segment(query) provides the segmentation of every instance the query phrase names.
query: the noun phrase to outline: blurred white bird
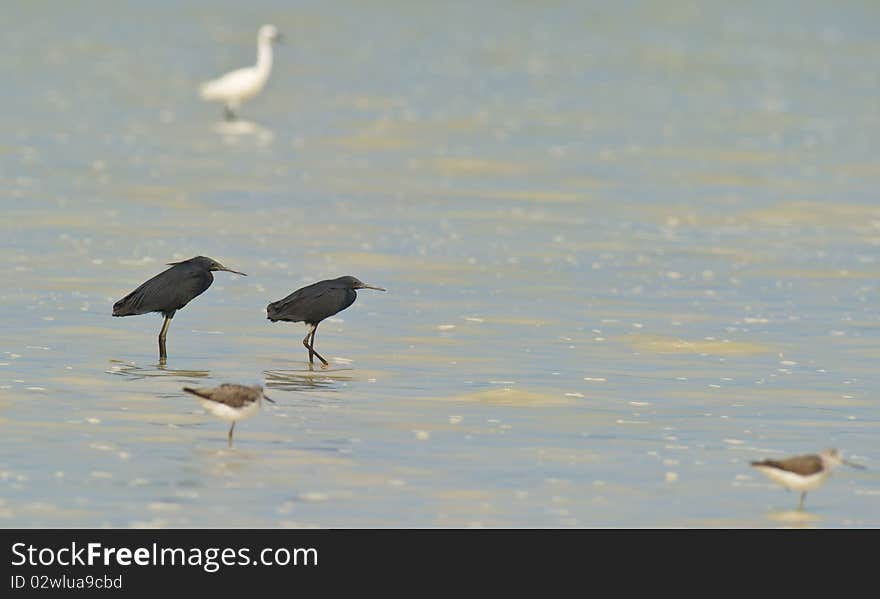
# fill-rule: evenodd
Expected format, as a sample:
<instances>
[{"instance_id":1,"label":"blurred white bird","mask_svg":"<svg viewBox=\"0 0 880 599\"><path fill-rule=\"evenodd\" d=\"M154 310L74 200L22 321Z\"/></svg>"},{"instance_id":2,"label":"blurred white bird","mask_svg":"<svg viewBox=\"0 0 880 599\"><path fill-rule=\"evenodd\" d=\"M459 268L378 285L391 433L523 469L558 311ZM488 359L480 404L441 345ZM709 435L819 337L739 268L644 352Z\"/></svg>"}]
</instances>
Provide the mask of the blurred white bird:
<instances>
[{"instance_id":1,"label":"blurred white bird","mask_svg":"<svg viewBox=\"0 0 880 599\"><path fill-rule=\"evenodd\" d=\"M217 79L204 83L200 88L201 95L204 100L224 102L224 116L226 120L234 120L236 116L235 112L241 107L242 103L258 94L264 87L269 77L273 62L272 42L283 42L283 37L274 25L268 24L259 28L257 38L257 62L255 66L243 68L230 72Z\"/></svg>"}]
</instances>

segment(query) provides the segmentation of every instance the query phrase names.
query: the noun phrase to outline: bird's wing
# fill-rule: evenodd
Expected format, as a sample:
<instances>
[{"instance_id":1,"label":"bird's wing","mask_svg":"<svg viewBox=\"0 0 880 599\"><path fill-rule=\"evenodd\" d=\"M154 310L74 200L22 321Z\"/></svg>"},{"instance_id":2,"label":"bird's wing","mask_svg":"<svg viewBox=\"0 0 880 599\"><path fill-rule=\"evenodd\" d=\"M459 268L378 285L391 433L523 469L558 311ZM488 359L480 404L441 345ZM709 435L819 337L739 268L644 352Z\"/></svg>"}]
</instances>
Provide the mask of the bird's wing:
<instances>
[{"instance_id":1,"label":"bird's wing","mask_svg":"<svg viewBox=\"0 0 880 599\"><path fill-rule=\"evenodd\" d=\"M321 287L310 286L301 289L280 301L269 305L266 310L272 320L284 320L296 322L302 321L316 323L335 314L350 305L353 301L348 301L348 290L342 287L321 286Z\"/></svg>"},{"instance_id":2,"label":"bird's wing","mask_svg":"<svg viewBox=\"0 0 880 599\"><path fill-rule=\"evenodd\" d=\"M187 276L183 276L176 280L172 288L176 294L176 300L179 305L178 309L183 307L190 301L208 289L213 282L213 276L210 271L199 269L192 269L187 272Z\"/></svg>"},{"instance_id":3,"label":"bird's wing","mask_svg":"<svg viewBox=\"0 0 880 599\"><path fill-rule=\"evenodd\" d=\"M184 391L202 398L211 400L214 390L213 388L196 388L184 387L183 389Z\"/></svg>"},{"instance_id":4,"label":"bird's wing","mask_svg":"<svg viewBox=\"0 0 880 599\"><path fill-rule=\"evenodd\" d=\"M157 310L152 300L155 296L156 290L162 287L169 277L168 272L173 269L167 269L143 283L126 296L115 303L113 309L113 316L139 315Z\"/></svg>"},{"instance_id":5,"label":"bird's wing","mask_svg":"<svg viewBox=\"0 0 880 599\"><path fill-rule=\"evenodd\" d=\"M202 98L206 100L222 100L231 95L237 95L255 84L257 77L256 70L252 67L247 67L232 71L214 80L205 83L201 85L200 90Z\"/></svg>"},{"instance_id":6,"label":"bird's wing","mask_svg":"<svg viewBox=\"0 0 880 599\"><path fill-rule=\"evenodd\" d=\"M288 320L287 316L289 311L291 316L294 313L289 309L295 306L308 297L319 297L329 288L320 286L319 282L299 289L282 299L271 303L267 307L267 312L270 318L285 316L284 320Z\"/></svg>"},{"instance_id":7,"label":"bird's wing","mask_svg":"<svg viewBox=\"0 0 880 599\"><path fill-rule=\"evenodd\" d=\"M113 315L118 316L138 315L150 312L159 312L170 313L183 307L191 300L205 291L213 281L213 275L208 271L188 264L182 263L164 271L145 282L125 297L114 304Z\"/></svg>"},{"instance_id":8,"label":"bird's wing","mask_svg":"<svg viewBox=\"0 0 880 599\"><path fill-rule=\"evenodd\" d=\"M226 405L235 408L239 408L250 404L259 399L259 395L253 389L237 384L224 383L217 387L211 388L190 388L186 387L182 389L201 398Z\"/></svg>"},{"instance_id":9,"label":"bird's wing","mask_svg":"<svg viewBox=\"0 0 880 599\"><path fill-rule=\"evenodd\" d=\"M805 455L788 458L783 460L765 460L758 462L752 462L752 466L768 466L782 470L805 476L818 473L822 470L823 466L821 458L817 455Z\"/></svg>"}]
</instances>

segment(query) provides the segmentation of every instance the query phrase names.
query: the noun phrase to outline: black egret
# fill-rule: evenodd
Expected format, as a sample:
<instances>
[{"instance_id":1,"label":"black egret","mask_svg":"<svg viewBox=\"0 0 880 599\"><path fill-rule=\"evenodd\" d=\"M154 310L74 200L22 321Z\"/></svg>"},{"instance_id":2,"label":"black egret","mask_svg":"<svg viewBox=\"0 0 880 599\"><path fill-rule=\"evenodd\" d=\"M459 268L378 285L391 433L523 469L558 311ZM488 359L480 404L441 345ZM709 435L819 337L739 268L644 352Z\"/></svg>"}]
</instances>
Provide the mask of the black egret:
<instances>
[{"instance_id":1,"label":"black egret","mask_svg":"<svg viewBox=\"0 0 880 599\"><path fill-rule=\"evenodd\" d=\"M184 261L169 263L172 267L153 277L113 305L113 316L117 317L143 314L153 312L161 312L165 319L158 338L159 343L160 361L167 360L166 336L170 323L176 312L210 287L213 281L212 271L224 271L246 276L244 273L227 268L209 257L198 256Z\"/></svg>"},{"instance_id":2,"label":"black egret","mask_svg":"<svg viewBox=\"0 0 880 599\"><path fill-rule=\"evenodd\" d=\"M209 388L194 388L184 387L183 390L198 397L201 404L208 412L224 420L232 422L228 435L228 446L232 447L233 432L236 422L253 416L260 409L262 398L274 404L276 402L265 395L261 386L245 386L237 384L225 383L217 387Z\"/></svg>"},{"instance_id":3,"label":"black egret","mask_svg":"<svg viewBox=\"0 0 880 599\"><path fill-rule=\"evenodd\" d=\"M352 276L344 276L334 279L321 281L299 289L283 299L267 304L267 318L272 321L305 322L309 328L307 334L303 340L303 344L309 352L309 365L313 365L315 356L321 361L325 368L329 364L314 348L315 332L319 323L323 320L351 306L357 297L356 289L372 289L382 291L387 291L380 287L366 284Z\"/></svg>"},{"instance_id":4,"label":"black egret","mask_svg":"<svg viewBox=\"0 0 880 599\"><path fill-rule=\"evenodd\" d=\"M772 460L754 461L750 464L770 479L790 490L800 491L801 495L798 509L802 509L807 492L816 489L821 486L830 475L832 470L842 464L861 469L865 467L845 460L837 449L827 449L817 454L800 455L780 460Z\"/></svg>"}]
</instances>

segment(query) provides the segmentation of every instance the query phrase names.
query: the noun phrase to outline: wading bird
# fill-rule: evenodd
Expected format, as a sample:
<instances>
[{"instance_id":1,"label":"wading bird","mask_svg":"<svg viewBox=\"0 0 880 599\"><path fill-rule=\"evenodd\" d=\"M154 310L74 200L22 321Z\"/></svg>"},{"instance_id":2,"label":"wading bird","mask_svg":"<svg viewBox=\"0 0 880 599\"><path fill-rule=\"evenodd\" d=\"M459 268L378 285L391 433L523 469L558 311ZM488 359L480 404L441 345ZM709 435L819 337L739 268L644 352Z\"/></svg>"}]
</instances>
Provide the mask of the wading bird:
<instances>
[{"instance_id":1,"label":"wading bird","mask_svg":"<svg viewBox=\"0 0 880 599\"><path fill-rule=\"evenodd\" d=\"M387 291L383 288L366 284L352 276L344 276L335 279L321 281L300 289L281 300L267 304L267 318L272 321L305 322L309 328L303 343L309 353L309 364L312 365L316 356L326 368L329 364L314 348L315 332L319 323L323 320L349 307L357 298L356 289L370 289Z\"/></svg>"},{"instance_id":2,"label":"wading bird","mask_svg":"<svg viewBox=\"0 0 880 599\"><path fill-rule=\"evenodd\" d=\"M264 394L262 386L245 386L237 384L225 383L217 387L211 388L194 388L184 387L183 390L197 396L203 408L212 414L224 420L232 422L228 435L228 446L232 448L233 432L236 422L253 416L261 406L261 400L265 399L272 403L276 403Z\"/></svg>"},{"instance_id":3,"label":"wading bird","mask_svg":"<svg viewBox=\"0 0 880 599\"><path fill-rule=\"evenodd\" d=\"M863 470L864 466L844 460L840 452L836 449L826 449L818 454L800 455L781 460L774 460L752 461L750 465L756 468L770 479L790 490L801 491L798 509L803 509L803 505L807 492L816 489L821 486L830 475L832 470L842 464Z\"/></svg>"},{"instance_id":4,"label":"wading bird","mask_svg":"<svg viewBox=\"0 0 880 599\"><path fill-rule=\"evenodd\" d=\"M211 271L224 271L246 276L244 273L227 268L209 257L199 256L184 261L168 263L172 267L155 276L115 303L113 307L113 316L119 317L156 312L162 313L165 319L158 338L159 344L160 361L164 362L167 358L166 345L166 334L175 312L185 306L194 298L209 288L214 279Z\"/></svg>"},{"instance_id":5,"label":"wading bird","mask_svg":"<svg viewBox=\"0 0 880 599\"><path fill-rule=\"evenodd\" d=\"M258 52L256 65L232 71L214 80L202 84L200 91L202 98L207 101L224 103L224 116L227 121L236 119L236 113L244 102L257 95L264 87L271 72L273 61L272 42L282 42L283 38L274 25L264 25L258 30L257 43Z\"/></svg>"}]
</instances>

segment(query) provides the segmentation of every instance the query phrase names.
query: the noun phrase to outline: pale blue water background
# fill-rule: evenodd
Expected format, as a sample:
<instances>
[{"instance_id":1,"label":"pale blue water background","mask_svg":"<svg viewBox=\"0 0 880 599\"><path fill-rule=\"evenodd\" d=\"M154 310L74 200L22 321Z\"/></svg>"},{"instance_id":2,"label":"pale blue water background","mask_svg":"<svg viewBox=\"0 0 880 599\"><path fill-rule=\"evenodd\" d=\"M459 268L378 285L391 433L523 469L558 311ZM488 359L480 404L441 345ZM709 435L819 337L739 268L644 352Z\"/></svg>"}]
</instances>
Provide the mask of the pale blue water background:
<instances>
[{"instance_id":1,"label":"pale blue water background","mask_svg":"<svg viewBox=\"0 0 880 599\"><path fill-rule=\"evenodd\" d=\"M9 2L0 13L0 75L7 84L0 115L0 526L352 527L875 527L880 525L878 247L880 243L880 70L880 5L874 2L691 3L687 2L565 3L227 2ZM176 315L168 336L169 364L157 367L158 316L113 319L111 304L172 261L206 254L250 276L217 275L213 287ZM334 365L328 372L307 373L301 325L268 322L263 307L306 283L351 273L390 292L362 292L354 305L318 330L317 347ZM266 90L244 107L238 128L219 123L220 108L198 99L198 83L255 61L255 30L270 21L287 35ZM868 470L841 469L795 513L796 498L748 467L750 460L819 450L835 446ZM263 382L278 404L236 426L236 447L225 449L226 424L209 417L181 386Z\"/></svg>"}]
</instances>

